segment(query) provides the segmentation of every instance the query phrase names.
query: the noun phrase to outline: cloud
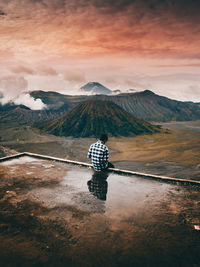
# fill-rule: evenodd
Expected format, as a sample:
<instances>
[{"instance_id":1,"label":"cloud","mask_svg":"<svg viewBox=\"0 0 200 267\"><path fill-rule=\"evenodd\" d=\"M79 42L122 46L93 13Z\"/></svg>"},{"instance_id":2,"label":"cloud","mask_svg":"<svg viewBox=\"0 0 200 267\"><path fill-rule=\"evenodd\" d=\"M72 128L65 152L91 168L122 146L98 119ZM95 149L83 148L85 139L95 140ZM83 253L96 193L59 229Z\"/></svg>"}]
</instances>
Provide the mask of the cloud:
<instances>
[{"instance_id":1,"label":"cloud","mask_svg":"<svg viewBox=\"0 0 200 267\"><path fill-rule=\"evenodd\" d=\"M53 67L42 66L38 68L38 74L48 76L57 76L58 74L55 69L51 68Z\"/></svg>"},{"instance_id":2,"label":"cloud","mask_svg":"<svg viewBox=\"0 0 200 267\"><path fill-rule=\"evenodd\" d=\"M132 88L136 89L135 88L144 90L145 89L149 87L149 84L146 83L146 85L144 81L142 84L142 80L141 82L140 78L138 82L130 80L125 80L124 83L126 86L126 87L129 86L127 87L134 89Z\"/></svg>"},{"instance_id":3,"label":"cloud","mask_svg":"<svg viewBox=\"0 0 200 267\"><path fill-rule=\"evenodd\" d=\"M34 75L51 76L56 76L58 75L57 71L53 68L49 66L41 66L36 68L36 70L30 67L25 66L23 65L19 65L19 66L11 68L11 71L16 74L23 74Z\"/></svg>"},{"instance_id":4,"label":"cloud","mask_svg":"<svg viewBox=\"0 0 200 267\"><path fill-rule=\"evenodd\" d=\"M77 82L79 83L84 82L86 81L85 76L85 75L82 71L78 70L74 70L72 71L68 70L66 74L64 75L64 79L70 82Z\"/></svg>"},{"instance_id":5,"label":"cloud","mask_svg":"<svg viewBox=\"0 0 200 267\"><path fill-rule=\"evenodd\" d=\"M1 42L1 50L7 48L17 56L36 57L40 58L49 57L62 57L74 55L97 55L115 53L119 54L148 56L195 57L199 55L200 38L199 37L200 19L199 12L200 6L199 1L179 0L175 1L169 0L105 0L75 0L71 1L67 0L27 0L23 1L19 0L13 0L11 5L3 1L2 7L9 15L7 21L0 25L1 32L6 38L7 42Z\"/></svg>"},{"instance_id":6,"label":"cloud","mask_svg":"<svg viewBox=\"0 0 200 267\"><path fill-rule=\"evenodd\" d=\"M35 74L35 71L32 69L28 67L24 66L20 65L22 66L18 66L11 69L12 72L18 74L27 74L31 75Z\"/></svg>"},{"instance_id":7,"label":"cloud","mask_svg":"<svg viewBox=\"0 0 200 267\"><path fill-rule=\"evenodd\" d=\"M200 102L200 86L196 84L197 85L191 85L189 86L189 90L187 90L191 92L189 93L192 95L198 96L198 102Z\"/></svg>"},{"instance_id":8,"label":"cloud","mask_svg":"<svg viewBox=\"0 0 200 267\"><path fill-rule=\"evenodd\" d=\"M5 104L11 101L12 102L16 104L22 104L30 108L35 110L45 108L45 104L40 100L35 100L27 93L24 92L27 91L28 87L28 83L26 79L24 77L20 76L5 76L0 79L0 90L1 94L0 103L4 105Z\"/></svg>"},{"instance_id":9,"label":"cloud","mask_svg":"<svg viewBox=\"0 0 200 267\"><path fill-rule=\"evenodd\" d=\"M177 68L178 66L178 68L182 67L180 68L185 67L195 67L199 68L200 67L200 63L191 63L185 64L185 63L183 64L164 64L156 65L156 67L167 68L173 68L173 67Z\"/></svg>"},{"instance_id":10,"label":"cloud","mask_svg":"<svg viewBox=\"0 0 200 267\"><path fill-rule=\"evenodd\" d=\"M40 100L42 99L36 99L36 100L27 93L22 93L24 94L19 95L17 98L13 99L13 102L18 105L22 104L27 106L28 107L33 110L40 110L46 107L46 105Z\"/></svg>"},{"instance_id":11,"label":"cloud","mask_svg":"<svg viewBox=\"0 0 200 267\"><path fill-rule=\"evenodd\" d=\"M199 75L192 74L188 73L170 73L172 74L167 74L143 77L143 80L147 83L149 83L149 86L144 89L149 89L160 95L179 100L184 101L192 101L199 102L200 100L200 92L199 87L200 79Z\"/></svg>"},{"instance_id":12,"label":"cloud","mask_svg":"<svg viewBox=\"0 0 200 267\"><path fill-rule=\"evenodd\" d=\"M140 87L149 88L145 85L164 87L167 93L171 90L168 86L167 77L158 77L165 74L170 75L175 73L174 78L169 76L174 84L169 84L176 94L185 83L185 74L197 73L198 69L200 40L200 1L196 0L103 0L8 0L1 0L0 10L8 15L0 17L0 68L2 75L7 74L6 67L18 76L25 76L31 89L54 90L65 90L69 92L74 87L89 80L105 81L106 77L110 77L114 80L108 80L113 89L120 88L123 92L123 88ZM190 86L189 82L196 78L188 77L186 86ZM71 66L71 70L67 71L66 75L59 75L66 72L66 66ZM177 73L183 73L183 79ZM141 59L143 64L138 64ZM184 62L184 68L180 64ZM152 67L148 70L147 65ZM145 74L142 78L140 74Z\"/></svg>"},{"instance_id":13,"label":"cloud","mask_svg":"<svg viewBox=\"0 0 200 267\"><path fill-rule=\"evenodd\" d=\"M20 76L13 76L9 75L11 76L5 76L0 79L0 90L3 94L5 96L1 99L1 103L4 104L12 100L17 97L20 93L27 90L28 88L28 83L26 79L24 77Z\"/></svg>"}]
</instances>

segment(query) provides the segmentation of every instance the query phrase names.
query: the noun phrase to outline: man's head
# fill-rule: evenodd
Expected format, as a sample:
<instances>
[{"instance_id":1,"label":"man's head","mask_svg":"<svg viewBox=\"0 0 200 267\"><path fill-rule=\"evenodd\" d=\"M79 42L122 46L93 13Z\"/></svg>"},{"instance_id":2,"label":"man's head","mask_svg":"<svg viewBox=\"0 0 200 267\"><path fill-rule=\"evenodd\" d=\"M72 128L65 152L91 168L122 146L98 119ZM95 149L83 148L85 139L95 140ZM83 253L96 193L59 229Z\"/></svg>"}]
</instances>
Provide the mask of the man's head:
<instances>
[{"instance_id":1,"label":"man's head","mask_svg":"<svg viewBox=\"0 0 200 267\"><path fill-rule=\"evenodd\" d=\"M106 143L108 139L108 135L106 134L101 134L99 139L104 143Z\"/></svg>"}]
</instances>

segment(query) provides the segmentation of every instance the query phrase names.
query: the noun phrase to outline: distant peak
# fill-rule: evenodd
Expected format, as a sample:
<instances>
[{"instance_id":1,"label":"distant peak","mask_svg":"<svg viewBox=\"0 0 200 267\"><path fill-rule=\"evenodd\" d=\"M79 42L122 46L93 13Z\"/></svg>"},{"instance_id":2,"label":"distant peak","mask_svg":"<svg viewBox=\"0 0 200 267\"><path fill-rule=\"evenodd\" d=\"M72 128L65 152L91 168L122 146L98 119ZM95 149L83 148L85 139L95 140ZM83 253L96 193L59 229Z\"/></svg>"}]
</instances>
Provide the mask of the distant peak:
<instances>
[{"instance_id":1,"label":"distant peak","mask_svg":"<svg viewBox=\"0 0 200 267\"><path fill-rule=\"evenodd\" d=\"M155 93L150 90L147 89L142 92L142 93L150 95L155 95Z\"/></svg>"},{"instance_id":2,"label":"distant peak","mask_svg":"<svg viewBox=\"0 0 200 267\"><path fill-rule=\"evenodd\" d=\"M86 84L80 88L82 92L83 91L91 94L111 94L112 92L113 91L109 89L101 84L97 82L90 82Z\"/></svg>"},{"instance_id":3,"label":"distant peak","mask_svg":"<svg viewBox=\"0 0 200 267\"><path fill-rule=\"evenodd\" d=\"M84 86L89 85L94 85L103 86L103 85L97 82L89 82Z\"/></svg>"},{"instance_id":4,"label":"distant peak","mask_svg":"<svg viewBox=\"0 0 200 267\"><path fill-rule=\"evenodd\" d=\"M89 86L94 86L103 87L107 88L105 86L98 82L88 82L88 83L81 87L81 88Z\"/></svg>"}]
</instances>

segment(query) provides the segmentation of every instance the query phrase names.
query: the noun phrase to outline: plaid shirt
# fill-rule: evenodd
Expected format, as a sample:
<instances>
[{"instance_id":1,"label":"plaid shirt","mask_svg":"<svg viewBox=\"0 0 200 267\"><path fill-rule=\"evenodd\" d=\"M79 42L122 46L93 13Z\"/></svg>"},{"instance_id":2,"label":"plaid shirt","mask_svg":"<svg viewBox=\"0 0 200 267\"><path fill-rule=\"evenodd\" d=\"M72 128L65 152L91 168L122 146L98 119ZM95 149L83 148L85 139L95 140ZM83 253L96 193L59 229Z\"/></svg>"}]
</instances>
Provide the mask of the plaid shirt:
<instances>
[{"instance_id":1,"label":"plaid shirt","mask_svg":"<svg viewBox=\"0 0 200 267\"><path fill-rule=\"evenodd\" d=\"M90 158L91 159L94 170L99 171L103 170L103 169L107 168L108 164L109 153L108 150L107 146L105 145L104 144L102 141L98 140L98 141L90 146L88 153L88 158Z\"/></svg>"},{"instance_id":2,"label":"plaid shirt","mask_svg":"<svg viewBox=\"0 0 200 267\"><path fill-rule=\"evenodd\" d=\"M100 178L100 179L93 178L87 182L88 188L91 193L96 197L101 200L106 200L106 197L108 188L108 184L106 180Z\"/></svg>"}]
</instances>

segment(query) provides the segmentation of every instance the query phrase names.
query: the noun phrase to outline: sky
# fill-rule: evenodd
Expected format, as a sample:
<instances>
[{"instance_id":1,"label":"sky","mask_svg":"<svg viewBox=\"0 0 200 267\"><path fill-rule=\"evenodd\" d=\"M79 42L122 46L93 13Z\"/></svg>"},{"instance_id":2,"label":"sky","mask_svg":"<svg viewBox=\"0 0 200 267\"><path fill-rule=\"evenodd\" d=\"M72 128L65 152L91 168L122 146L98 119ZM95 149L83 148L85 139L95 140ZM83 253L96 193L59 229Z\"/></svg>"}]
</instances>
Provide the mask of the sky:
<instances>
[{"instance_id":1,"label":"sky","mask_svg":"<svg viewBox=\"0 0 200 267\"><path fill-rule=\"evenodd\" d=\"M79 88L88 82L99 82L112 90L120 89L123 93L132 88L138 91L148 89L158 94L177 100L200 102L200 0L0 0L0 90L4 95L4 103L10 99L32 101L25 92L35 90L55 91L66 94L80 94ZM42 108L42 103L36 102L38 108Z\"/></svg>"}]
</instances>

